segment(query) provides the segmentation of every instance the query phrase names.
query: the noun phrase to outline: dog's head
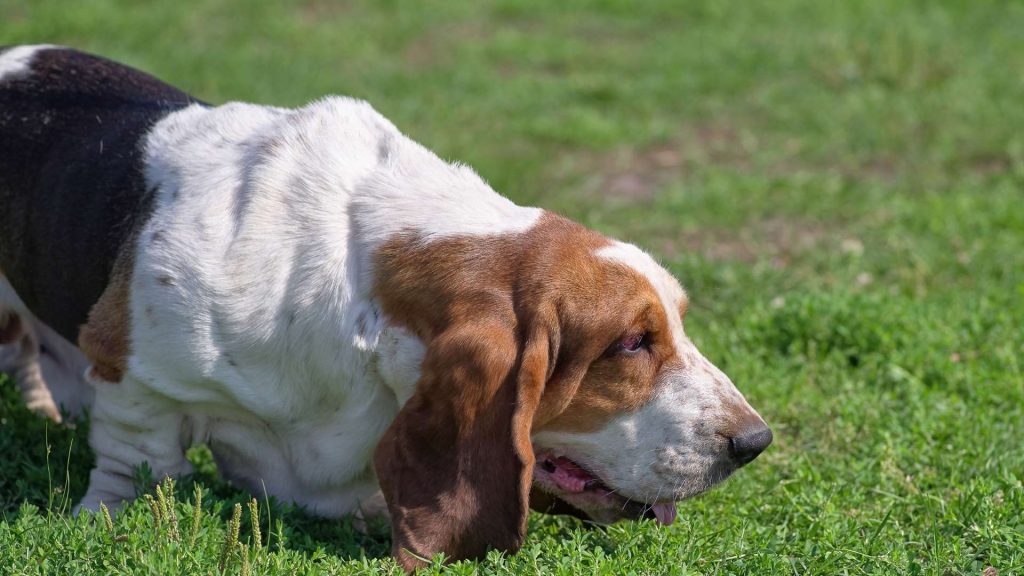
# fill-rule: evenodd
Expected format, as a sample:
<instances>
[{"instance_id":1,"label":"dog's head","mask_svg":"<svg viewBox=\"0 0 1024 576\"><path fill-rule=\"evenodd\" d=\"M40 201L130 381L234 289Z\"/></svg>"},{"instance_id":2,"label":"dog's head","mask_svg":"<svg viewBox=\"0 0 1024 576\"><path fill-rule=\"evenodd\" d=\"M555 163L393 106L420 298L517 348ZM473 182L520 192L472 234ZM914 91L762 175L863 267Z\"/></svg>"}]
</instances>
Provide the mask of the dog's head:
<instances>
[{"instance_id":1,"label":"dog's head","mask_svg":"<svg viewBox=\"0 0 1024 576\"><path fill-rule=\"evenodd\" d=\"M376 253L377 295L389 317L417 334L428 346L416 390L376 449L375 464L392 517L395 556L408 568L439 551L455 559L482 555L488 547L515 551L523 541L532 487L535 507L571 512L601 522L648 516L668 524L675 518L675 502L706 490L758 455L771 441L771 432L726 376L699 353L682 329L688 299L677 281L646 254L632 245L612 241L559 217L546 214L527 232L490 237L452 238L429 241L410 236L388 242Z\"/></svg>"}]
</instances>

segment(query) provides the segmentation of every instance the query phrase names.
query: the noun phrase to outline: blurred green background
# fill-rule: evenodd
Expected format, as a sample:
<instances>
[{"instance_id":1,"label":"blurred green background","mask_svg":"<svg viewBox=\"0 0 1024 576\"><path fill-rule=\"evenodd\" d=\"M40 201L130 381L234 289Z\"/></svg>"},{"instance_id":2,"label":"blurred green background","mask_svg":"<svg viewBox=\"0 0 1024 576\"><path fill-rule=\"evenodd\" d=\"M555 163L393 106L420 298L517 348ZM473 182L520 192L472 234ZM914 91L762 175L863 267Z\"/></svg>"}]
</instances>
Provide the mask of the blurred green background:
<instances>
[{"instance_id":1,"label":"blurred green background","mask_svg":"<svg viewBox=\"0 0 1024 576\"><path fill-rule=\"evenodd\" d=\"M1007 1L718 1L260 2L203 0L186 2L0 0L0 43L63 43L136 66L214 104L236 99L292 107L331 93L367 99L402 130L446 158L471 164L498 190L520 203L542 206L646 248L681 279L692 299L686 330L708 357L726 371L775 430L776 442L761 458L715 491L680 505L680 521L666 530L646 521L588 530L572 520L532 516L530 535L521 554L451 567L452 573L655 574L1002 574L1024 573L1024 336L1024 3ZM194 542L172 539L142 499L107 528L102 520L61 514L82 493L91 463L84 424L73 430L53 428L24 411L10 381L0 384L0 564L20 573L230 573L374 573L392 570L386 533L359 535L349 524L316 520L272 502L258 548L248 527L242 529L243 547L224 553L225 528L233 503L249 498L216 480L206 453L193 453L203 473L179 483L179 499L190 500L196 482L206 490ZM193 506L180 502L183 532Z\"/></svg>"}]
</instances>

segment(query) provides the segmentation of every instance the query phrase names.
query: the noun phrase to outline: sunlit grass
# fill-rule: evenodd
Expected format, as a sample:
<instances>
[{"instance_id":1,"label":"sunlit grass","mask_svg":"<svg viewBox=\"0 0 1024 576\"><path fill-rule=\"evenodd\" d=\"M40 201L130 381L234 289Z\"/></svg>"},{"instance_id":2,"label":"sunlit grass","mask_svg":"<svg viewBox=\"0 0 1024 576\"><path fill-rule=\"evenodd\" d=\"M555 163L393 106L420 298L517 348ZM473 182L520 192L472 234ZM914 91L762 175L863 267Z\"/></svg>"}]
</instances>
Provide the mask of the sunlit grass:
<instances>
[{"instance_id":1,"label":"sunlit grass","mask_svg":"<svg viewBox=\"0 0 1024 576\"><path fill-rule=\"evenodd\" d=\"M692 299L686 330L706 355L727 372L772 426L777 441L762 457L716 490L681 505L679 521L668 529L643 521L590 530L573 520L532 515L526 547L517 555L461 563L448 569L454 574L978 574L992 566L1003 575L1024 572L1024 231L1024 53L1024 5L1010 2L718 2L636 2L254 3L241 0L156 3L0 0L0 39L6 43L47 41L68 44L131 63L215 103L236 99L295 106L331 92L364 97L407 132L444 156L472 164L496 188L519 202L546 207L647 248L681 278ZM349 522L318 519L218 481L207 452L193 451L199 475L153 489L115 516L69 516L68 509L83 494L92 462L85 422L73 430L52 426L25 411L11 383L0 382L0 570L16 574L397 573L385 526L361 534Z\"/></svg>"}]
</instances>

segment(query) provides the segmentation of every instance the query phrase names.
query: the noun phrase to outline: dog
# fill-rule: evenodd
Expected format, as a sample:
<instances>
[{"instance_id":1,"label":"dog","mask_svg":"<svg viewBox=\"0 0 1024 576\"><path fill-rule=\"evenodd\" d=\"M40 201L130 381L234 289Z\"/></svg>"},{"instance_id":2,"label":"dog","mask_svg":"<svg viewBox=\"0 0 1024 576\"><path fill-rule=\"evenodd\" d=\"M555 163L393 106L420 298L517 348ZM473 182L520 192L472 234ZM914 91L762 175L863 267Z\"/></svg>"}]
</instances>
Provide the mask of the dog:
<instances>
[{"instance_id":1,"label":"dog","mask_svg":"<svg viewBox=\"0 0 1024 576\"><path fill-rule=\"evenodd\" d=\"M207 443L222 474L236 484L331 517L355 513L389 517L396 560L409 571L440 551L450 559L479 558L490 548L513 552L523 544L529 507L569 513L601 523L648 517L670 525L679 501L706 490L762 453L773 433L727 377L701 354L682 329L689 300L678 282L648 254L542 209L518 206L496 192L468 167L443 161L405 135L364 101L329 96L296 110L240 103L210 106L141 72L67 47L19 46L0 52L0 272L1 356L34 409L56 419L60 413L47 385L60 381L77 394L74 409L91 405L90 444L97 458L81 508L114 507L134 497L133 469L146 461L157 478L191 471L183 451L192 444Z\"/></svg>"}]
</instances>

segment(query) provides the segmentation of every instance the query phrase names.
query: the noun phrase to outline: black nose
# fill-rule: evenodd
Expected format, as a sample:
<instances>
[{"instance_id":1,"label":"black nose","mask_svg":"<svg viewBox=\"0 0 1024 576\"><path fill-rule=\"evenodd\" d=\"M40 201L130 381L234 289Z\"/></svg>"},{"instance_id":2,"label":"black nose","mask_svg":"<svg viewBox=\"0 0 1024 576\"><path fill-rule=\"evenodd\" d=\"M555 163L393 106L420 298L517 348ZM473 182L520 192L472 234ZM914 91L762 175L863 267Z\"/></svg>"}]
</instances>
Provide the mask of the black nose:
<instances>
[{"instance_id":1,"label":"black nose","mask_svg":"<svg viewBox=\"0 0 1024 576\"><path fill-rule=\"evenodd\" d=\"M770 429L765 425L749 430L740 435L730 438L730 453L734 461L741 466L747 464L753 460L770 445L773 439L773 435Z\"/></svg>"}]
</instances>

